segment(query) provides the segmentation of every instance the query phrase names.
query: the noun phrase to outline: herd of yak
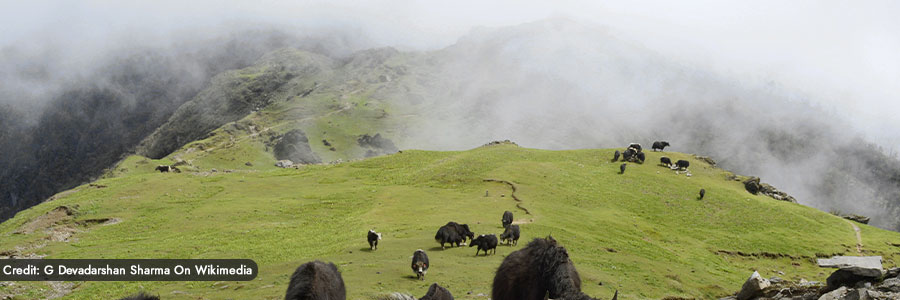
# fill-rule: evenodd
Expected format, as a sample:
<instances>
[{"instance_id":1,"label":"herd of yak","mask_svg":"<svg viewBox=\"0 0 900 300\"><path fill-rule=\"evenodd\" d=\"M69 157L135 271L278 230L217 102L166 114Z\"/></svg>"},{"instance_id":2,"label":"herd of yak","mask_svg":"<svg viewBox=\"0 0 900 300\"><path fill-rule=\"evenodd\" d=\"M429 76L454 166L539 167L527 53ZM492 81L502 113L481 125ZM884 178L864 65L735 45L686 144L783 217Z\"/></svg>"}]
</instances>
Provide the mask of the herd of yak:
<instances>
[{"instance_id":1,"label":"herd of yak","mask_svg":"<svg viewBox=\"0 0 900 300\"><path fill-rule=\"evenodd\" d=\"M551 237L534 239L525 247L509 254L503 261L497 270L493 281L491 299L496 300L564 299L569 300L588 300L595 299L581 292L581 280L565 248ZM333 263L325 263L317 260L308 262L298 267L291 277L285 297L286 300L346 300L345 286L340 273ZM466 224L450 222L439 228L434 238L445 250L445 245L456 246L466 245L466 241L470 240L469 247L477 246L476 256L483 251L485 255L495 253L499 242L515 246L520 236L520 227L513 224L513 213L505 210L500 221L505 229L499 238L493 234L483 234L476 237ZM618 161L621 156L623 162L644 163L645 157L640 144L632 143L622 152L616 150L612 161ZM426 251L419 249L413 253L411 267L418 279L423 280L430 264ZM448 290L434 282L420 300L452 300L453 296ZM687 170L689 162L685 160L679 160L673 164L668 157L663 156L660 160L661 164L675 170ZM383 235L369 229L367 240L371 250L376 250ZM159 297L140 293L120 300L159 300ZM669 145L668 141L653 142L652 149L661 151ZM624 173L627 163L620 165L620 173ZM705 189L700 189L700 200L705 196ZM612 299L616 300L618 295L617 290Z\"/></svg>"},{"instance_id":2,"label":"herd of yak","mask_svg":"<svg viewBox=\"0 0 900 300\"><path fill-rule=\"evenodd\" d=\"M500 300L548 299L587 300L596 299L581 293L581 280L565 248L551 237L534 239L527 246L508 255L497 270L494 278L491 299ZM285 296L285 300L341 300L346 299L345 287L339 271L333 263L325 263L317 260L306 263L297 268L292 276ZM450 222L440 227L435 236L435 241L441 244L443 250L447 245L459 247L469 241L469 247L477 246L476 257L482 251L487 255L496 249L500 242L515 246L520 236L520 229L518 225L513 225L513 212L505 211L500 219L505 230L499 239L493 234L480 235L476 237L466 224ZM412 254L411 268L419 280L424 280L430 263L426 251L419 249ZM453 300L453 295L445 288L434 282L429 288L425 295L418 300ZM376 250L381 237L380 233L370 230L366 236L371 250ZM416 300L410 296L393 294L394 300ZM613 298L617 299L617 291Z\"/></svg>"}]
</instances>

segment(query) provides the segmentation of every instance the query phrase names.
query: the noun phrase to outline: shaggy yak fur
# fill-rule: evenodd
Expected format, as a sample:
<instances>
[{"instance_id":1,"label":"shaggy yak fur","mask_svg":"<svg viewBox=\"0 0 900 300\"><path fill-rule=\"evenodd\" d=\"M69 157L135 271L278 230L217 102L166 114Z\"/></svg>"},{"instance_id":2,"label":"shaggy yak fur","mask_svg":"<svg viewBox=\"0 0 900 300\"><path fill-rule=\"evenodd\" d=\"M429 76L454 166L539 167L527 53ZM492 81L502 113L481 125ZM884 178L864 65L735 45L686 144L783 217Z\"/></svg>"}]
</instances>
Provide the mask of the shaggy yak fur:
<instances>
[{"instance_id":1,"label":"shaggy yak fur","mask_svg":"<svg viewBox=\"0 0 900 300\"><path fill-rule=\"evenodd\" d=\"M412 270L416 273L417 279L424 280L428 269L430 265L428 257L424 250L419 249L414 252L411 265Z\"/></svg>"},{"instance_id":2,"label":"shaggy yak fur","mask_svg":"<svg viewBox=\"0 0 900 300\"><path fill-rule=\"evenodd\" d=\"M346 294L344 282L336 266L332 263L326 263L316 260L304 264L298 267L291 277L290 283L286 293L285 300L342 300L346 299Z\"/></svg>"},{"instance_id":3,"label":"shaggy yak fur","mask_svg":"<svg viewBox=\"0 0 900 300\"><path fill-rule=\"evenodd\" d=\"M470 231L467 224L459 224L455 222L448 222L447 224L439 228L435 236L435 240L441 244L441 249L445 248L444 244L447 243L459 247L461 243L465 244L466 238L473 239L474 237L474 233Z\"/></svg>"},{"instance_id":4,"label":"shaggy yak fur","mask_svg":"<svg viewBox=\"0 0 900 300\"><path fill-rule=\"evenodd\" d=\"M678 160L676 163L677 168L682 170L686 170L689 166L690 164L688 161L684 160Z\"/></svg>"},{"instance_id":5,"label":"shaggy yak fur","mask_svg":"<svg viewBox=\"0 0 900 300\"><path fill-rule=\"evenodd\" d=\"M699 198L701 201L704 197L706 192L704 188L703 190L701 187L699 194Z\"/></svg>"},{"instance_id":6,"label":"shaggy yak fur","mask_svg":"<svg viewBox=\"0 0 900 300\"><path fill-rule=\"evenodd\" d=\"M544 238L536 238L525 247L508 255L497 270L493 282L491 300L521 300L544 299L547 295L551 299L582 300L594 299L581 292L581 280L565 248L560 245L552 237Z\"/></svg>"},{"instance_id":7,"label":"shaggy yak fur","mask_svg":"<svg viewBox=\"0 0 900 300\"><path fill-rule=\"evenodd\" d=\"M639 163L643 163L645 160L645 154L642 152L638 152L636 155L638 162Z\"/></svg>"},{"instance_id":8,"label":"shaggy yak fur","mask_svg":"<svg viewBox=\"0 0 900 300\"><path fill-rule=\"evenodd\" d=\"M504 228L508 227L513 221L513 213L509 211L505 211L502 216L502 217L501 221Z\"/></svg>"},{"instance_id":9,"label":"shaggy yak fur","mask_svg":"<svg viewBox=\"0 0 900 300\"><path fill-rule=\"evenodd\" d=\"M624 174L626 167L626 165L628 164L624 163L620 166L620 174Z\"/></svg>"},{"instance_id":10,"label":"shaggy yak fur","mask_svg":"<svg viewBox=\"0 0 900 300\"><path fill-rule=\"evenodd\" d=\"M469 247L478 246L476 253L476 257L481 250L485 251L485 256L487 256L489 251L493 250L494 255L496 252L496 248L498 244L498 240L495 234L490 234L486 235L481 235L476 238L470 243Z\"/></svg>"},{"instance_id":11,"label":"shaggy yak fur","mask_svg":"<svg viewBox=\"0 0 900 300\"><path fill-rule=\"evenodd\" d=\"M620 156L621 153L617 150L614 152L614 156L612 160L614 162L618 160Z\"/></svg>"},{"instance_id":12,"label":"shaggy yak fur","mask_svg":"<svg viewBox=\"0 0 900 300\"><path fill-rule=\"evenodd\" d=\"M159 300L161 299L157 296L150 295L143 292L138 293L138 294L126 297L119 299L120 300Z\"/></svg>"},{"instance_id":13,"label":"shaggy yak fur","mask_svg":"<svg viewBox=\"0 0 900 300\"><path fill-rule=\"evenodd\" d=\"M501 241L510 245L517 245L517 242L520 237L520 229L519 225L511 225L505 229L505 230L500 236Z\"/></svg>"},{"instance_id":14,"label":"shaggy yak fur","mask_svg":"<svg viewBox=\"0 0 900 300\"><path fill-rule=\"evenodd\" d=\"M436 283L433 283L429 288L425 296L424 296L418 300L452 300L454 299L451 293L446 289L442 287Z\"/></svg>"}]
</instances>

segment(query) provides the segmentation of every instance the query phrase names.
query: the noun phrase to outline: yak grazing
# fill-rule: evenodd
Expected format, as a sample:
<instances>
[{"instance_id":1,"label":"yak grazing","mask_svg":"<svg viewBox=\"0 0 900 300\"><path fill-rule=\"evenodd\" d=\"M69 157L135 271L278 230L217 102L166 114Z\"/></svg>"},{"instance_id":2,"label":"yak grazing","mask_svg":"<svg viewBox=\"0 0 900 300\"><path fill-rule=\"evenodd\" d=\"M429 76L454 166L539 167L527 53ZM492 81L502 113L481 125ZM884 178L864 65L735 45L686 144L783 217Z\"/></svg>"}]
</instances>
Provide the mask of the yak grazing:
<instances>
[{"instance_id":1,"label":"yak grazing","mask_svg":"<svg viewBox=\"0 0 900 300\"><path fill-rule=\"evenodd\" d=\"M491 300L541 300L548 296L552 299L583 300L594 299L581 292L581 280L565 248L557 243L551 236L547 238L537 238L532 241L524 248L511 253L506 257L497 270L493 282ZM614 296L614 300L618 297Z\"/></svg>"},{"instance_id":2,"label":"yak grazing","mask_svg":"<svg viewBox=\"0 0 900 300\"><path fill-rule=\"evenodd\" d=\"M467 224L459 224L455 222L448 222L447 224L439 228L435 236L435 240L441 244L441 249L445 248L444 244L447 243L459 247L461 243L465 245L466 238L473 239L474 237L474 233L470 231Z\"/></svg>"},{"instance_id":3,"label":"yak grazing","mask_svg":"<svg viewBox=\"0 0 900 300\"><path fill-rule=\"evenodd\" d=\"M670 158L663 156L660 159L661 166L662 165L669 167L672 165L672 162Z\"/></svg>"},{"instance_id":4,"label":"yak grazing","mask_svg":"<svg viewBox=\"0 0 900 300\"><path fill-rule=\"evenodd\" d=\"M505 230L500 236L501 241L506 243L510 245L517 245L517 241L520 237L520 229L519 225L511 225L505 229Z\"/></svg>"},{"instance_id":5,"label":"yak grazing","mask_svg":"<svg viewBox=\"0 0 900 300\"><path fill-rule=\"evenodd\" d=\"M316 260L304 264L298 267L291 277L288 289L285 296L285 300L342 300L346 299L346 292L344 282L341 275L336 266L332 263L326 263Z\"/></svg>"},{"instance_id":6,"label":"yak grazing","mask_svg":"<svg viewBox=\"0 0 900 300\"><path fill-rule=\"evenodd\" d=\"M689 161L683 160L678 160L675 165L676 165L677 169L684 170L686 170L690 165Z\"/></svg>"},{"instance_id":7,"label":"yak grazing","mask_svg":"<svg viewBox=\"0 0 900 300\"><path fill-rule=\"evenodd\" d=\"M498 244L498 240L495 234L490 234L486 235L482 234L473 240L469 246L469 247L478 246L475 256L477 256L479 252L483 250L485 252L485 256L487 256L489 251L492 250L494 255L496 252L496 248Z\"/></svg>"}]
</instances>

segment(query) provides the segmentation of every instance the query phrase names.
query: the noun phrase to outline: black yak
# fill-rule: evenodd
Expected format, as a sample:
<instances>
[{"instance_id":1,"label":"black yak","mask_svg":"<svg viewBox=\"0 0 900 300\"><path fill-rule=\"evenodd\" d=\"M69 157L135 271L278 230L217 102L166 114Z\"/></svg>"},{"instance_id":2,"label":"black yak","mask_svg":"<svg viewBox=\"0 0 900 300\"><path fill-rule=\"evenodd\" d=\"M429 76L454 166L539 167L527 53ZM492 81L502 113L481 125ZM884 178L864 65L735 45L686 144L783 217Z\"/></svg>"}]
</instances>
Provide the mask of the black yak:
<instances>
[{"instance_id":1,"label":"black yak","mask_svg":"<svg viewBox=\"0 0 900 300\"><path fill-rule=\"evenodd\" d=\"M497 270L493 282L491 299L500 300L544 299L549 293L549 298L554 299L581 300L594 299L581 292L581 280L565 248L561 246L552 237L544 238L536 238L525 247L508 255Z\"/></svg>"},{"instance_id":2,"label":"black yak","mask_svg":"<svg viewBox=\"0 0 900 300\"><path fill-rule=\"evenodd\" d=\"M285 300L341 300L346 299L346 292L344 282L341 275L336 266L332 263L326 263L316 260L304 264L298 267L291 277L288 289L286 293Z\"/></svg>"},{"instance_id":3,"label":"black yak","mask_svg":"<svg viewBox=\"0 0 900 300\"><path fill-rule=\"evenodd\" d=\"M665 141L655 141L652 146L652 150L656 151L660 151L664 150L665 146L666 147L671 145L667 142Z\"/></svg>"},{"instance_id":4,"label":"black yak","mask_svg":"<svg viewBox=\"0 0 900 300\"><path fill-rule=\"evenodd\" d=\"M517 241L520 237L520 229L519 225L511 225L505 229L505 230L500 236L500 240L510 245L517 245Z\"/></svg>"},{"instance_id":5,"label":"black yak","mask_svg":"<svg viewBox=\"0 0 900 300\"><path fill-rule=\"evenodd\" d=\"M620 174L624 174L626 167L626 165L628 164L624 163L620 166Z\"/></svg>"},{"instance_id":6,"label":"black yak","mask_svg":"<svg viewBox=\"0 0 900 300\"><path fill-rule=\"evenodd\" d=\"M485 256L487 256L489 250L493 250L492 254L496 254L496 248L498 244L498 240L495 234L489 234L487 235L481 235L476 238L470 243L469 247L478 246L475 256L477 256L479 252L483 250L485 252Z\"/></svg>"},{"instance_id":7,"label":"black yak","mask_svg":"<svg viewBox=\"0 0 900 300\"><path fill-rule=\"evenodd\" d=\"M467 224L459 224L455 222L448 222L447 224L439 228L435 236L435 240L441 244L441 249L445 248L444 244L447 243L453 245L455 244L458 248L461 244L465 245L466 238L473 239L474 237L474 233L470 231Z\"/></svg>"},{"instance_id":8,"label":"black yak","mask_svg":"<svg viewBox=\"0 0 900 300\"><path fill-rule=\"evenodd\" d=\"M377 250L378 241L381 240L381 233L378 233L373 230L369 230L368 234L367 235L368 244L370 245L370 249L373 250Z\"/></svg>"},{"instance_id":9,"label":"black yak","mask_svg":"<svg viewBox=\"0 0 900 300\"><path fill-rule=\"evenodd\" d=\"M138 294L126 297L119 299L120 300L159 300L161 299L157 296L150 295L143 292L138 293Z\"/></svg>"},{"instance_id":10,"label":"black yak","mask_svg":"<svg viewBox=\"0 0 900 300\"><path fill-rule=\"evenodd\" d=\"M705 189L701 188L699 192L699 200L702 200L704 197L706 192Z\"/></svg>"},{"instance_id":11,"label":"black yak","mask_svg":"<svg viewBox=\"0 0 900 300\"><path fill-rule=\"evenodd\" d=\"M426 274L429 267L429 260L427 255L424 250L419 249L414 252L412 259L411 267L414 272L417 276L417 279L424 280Z\"/></svg>"},{"instance_id":12,"label":"black yak","mask_svg":"<svg viewBox=\"0 0 900 300\"><path fill-rule=\"evenodd\" d=\"M623 153L623 161L631 161L633 156L637 154L637 152L636 150L632 148L627 148Z\"/></svg>"},{"instance_id":13,"label":"black yak","mask_svg":"<svg viewBox=\"0 0 900 300\"><path fill-rule=\"evenodd\" d=\"M513 213L509 211L505 211L502 216L502 217L501 221L504 228L508 227L513 221Z\"/></svg>"},{"instance_id":14,"label":"black yak","mask_svg":"<svg viewBox=\"0 0 900 300\"><path fill-rule=\"evenodd\" d=\"M642 150L642 148L640 144L636 143L631 143L628 147L628 148L632 148L636 150L637 152L641 152Z\"/></svg>"},{"instance_id":15,"label":"black yak","mask_svg":"<svg viewBox=\"0 0 900 300\"><path fill-rule=\"evenodd\" d=\"M670 167L672 164L672 162L670 158L663 156L660 159L660 163L665 166Z\"/></svg>"},{"instance_id":16,"label":"black yak","mask_svg":"<svg viewBox=\"0 0 900 300\"><path fill-rule=\"evenodd\" d=\"M436 283L433 283L429 288L425 296L424 296L418 300L452 300L454 299L451 293L446 289L442 287Z\"/></svg>"},{"instance_id":17,"label":"black yak","mask_svg":"<svg viewBox=\"0 0 900 300\"><path fill-rule=\"evenodd\" d=\"M676 162L676 166L678 169L685 170L689 167L690 163L688 161L684 160L679 160Z\"/></svg>"},{"instance_id":18,"label":"black yak","mask_svg":"<svg viewBox=\"0 0 900 300\"><path fill-rule=\"evenodd\" d=\"M613 162L618 161L618 160L620 156L620 153L617 149L614 153L614 156L612 160Z\"/></svg>"},{"instance_id":19,"label":"black yak","mask_svg":"<svg viewBox=\"0 0 900 300\"><path fill-rule=\"evenodd\" d=\"M637 162L639 163L643 163L645 160L645 154L643 152L639 152L636 154Z\"/></svg>"},{"instance_id":20,"label":"black yak","mask_svg":"<svg viewBox=\"0 0 900 300\"><path fill-rule=\"evenodd\" d=\"M162 173L169 172L171 167L166 165L159 165L154 169Z\"/></svg>"}]
</instances>

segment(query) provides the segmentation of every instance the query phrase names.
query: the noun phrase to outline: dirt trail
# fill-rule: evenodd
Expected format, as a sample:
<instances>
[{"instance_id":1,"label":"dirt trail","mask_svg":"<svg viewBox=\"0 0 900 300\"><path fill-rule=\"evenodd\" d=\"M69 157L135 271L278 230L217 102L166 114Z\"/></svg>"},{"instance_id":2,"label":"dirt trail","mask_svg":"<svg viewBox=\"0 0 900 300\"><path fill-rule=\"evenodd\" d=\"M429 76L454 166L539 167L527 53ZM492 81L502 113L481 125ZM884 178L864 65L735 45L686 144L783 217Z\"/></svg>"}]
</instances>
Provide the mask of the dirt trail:
<instances>
[{"instance_id":1,"label":"dirt trail","mask_svg":"<svg viewBox=\"0 0 900 300\"><path fill-rule=\"evenodd\" d=\"M516 207L523 211L528 215L532 214L525 208L520 204L522 204L522 200L518 198L515 194L516 190L517 192L517 187L511 182L505 180L493 179L483 179L484 182L493 182L502 183L507 185L511 187L512 191L511 193L511 197L517 202Z\"/></svg>"},{"instance_id":2,"label":"dirt trail","mask_svg":"<svg viewBox=\"0 0 900 300\"><path fill-rule=\"evenodd\" d=\"M861 238L861 230L853 221L847 220L845 219L844 221L851 225L855 233L856 238L857 242L856 246L857 250L858 253L862 253L862 248L863 246Z\"/></svg>"}]
</instances>

